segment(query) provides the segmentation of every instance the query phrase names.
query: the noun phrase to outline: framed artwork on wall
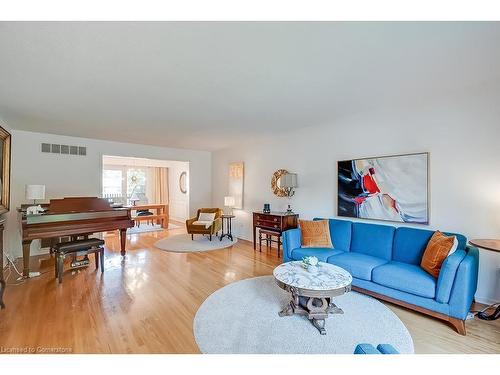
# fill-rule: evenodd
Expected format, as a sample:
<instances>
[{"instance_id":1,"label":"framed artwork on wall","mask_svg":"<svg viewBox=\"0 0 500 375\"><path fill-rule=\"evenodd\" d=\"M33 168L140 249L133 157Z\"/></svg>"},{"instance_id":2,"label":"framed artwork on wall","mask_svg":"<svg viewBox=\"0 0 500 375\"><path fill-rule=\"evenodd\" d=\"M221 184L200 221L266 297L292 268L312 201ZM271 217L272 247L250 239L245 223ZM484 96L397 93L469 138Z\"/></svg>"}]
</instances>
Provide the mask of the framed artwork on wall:
<instances>
[{"instance_id":1,"label":"framed artwork on wall","mask_svg":"<svg viewBox=\"0 0 500 375\"><path fill-rule=\"evenodd\" d=\"M429 224L429 153L410 154L346 160L338 162L338 194L337 211L339 216L377 220L425 224Z\"/></svg>"},{"instance_id":2,"label":"framed artwork on wall","mask_svg":"<svg viewBox=\"0 0 500 375\"><path fill-rule=\"evenodd\" d=\"M11 154L11 136L9 132L4 129L5 128L0 127L0 214L3 214L9 211L10 203L10 176Z\"/></svg>"},{"instance_id":3,"label":"framed artwork on wall","mask_svg":"<svg viewBox=\"0 0 500 375\"><path fill-rule=\"evenodd\" d=\"M229 164L229 184L228 188L229 196L234 197L235 203L236 204L232 207L238 209L243 209L243 193L244 171L244 162L233 162Z\"/></svg>"}]
</instances>

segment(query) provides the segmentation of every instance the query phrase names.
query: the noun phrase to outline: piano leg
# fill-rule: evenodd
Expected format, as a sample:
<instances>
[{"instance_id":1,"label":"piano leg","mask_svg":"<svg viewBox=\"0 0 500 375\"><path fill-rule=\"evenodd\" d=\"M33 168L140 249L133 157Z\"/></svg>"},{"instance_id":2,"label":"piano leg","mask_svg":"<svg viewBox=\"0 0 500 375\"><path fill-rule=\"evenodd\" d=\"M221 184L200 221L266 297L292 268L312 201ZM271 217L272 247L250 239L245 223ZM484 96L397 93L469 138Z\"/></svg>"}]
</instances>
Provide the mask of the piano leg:
<instances>
[{"instance_id":1,"label":"piano leg","mask_svg":"<svg viewBox=\"0 0 500 375\"><path fill-rule=\"evenodd\" d=\"M126 242L126 228L122 229L120 229L120 233L121 251L121 255L124 256L125 256L126 252L125 248Z\"/></svg>"},{"instance_id":2,"label":"piano leg","mask_svg":"<svg viewBox=\"0 0 500 375\"><path fill-rule=\"evenodd\" d=\"M30 247L32 240L24 240L22 241L23 249L23 277L27 278L29 277L30 267Z\"/></svg>"}]
</instances>

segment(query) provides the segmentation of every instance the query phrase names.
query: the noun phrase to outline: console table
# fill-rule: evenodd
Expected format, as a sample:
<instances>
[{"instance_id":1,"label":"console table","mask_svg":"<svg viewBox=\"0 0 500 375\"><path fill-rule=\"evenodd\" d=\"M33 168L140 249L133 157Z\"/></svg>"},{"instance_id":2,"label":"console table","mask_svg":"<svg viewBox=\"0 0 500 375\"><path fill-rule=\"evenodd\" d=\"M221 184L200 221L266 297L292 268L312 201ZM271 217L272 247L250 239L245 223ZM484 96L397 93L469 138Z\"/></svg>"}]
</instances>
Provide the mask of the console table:
<instances>
[{"instance_id":1,"label":"console table","mask_svg":"<svg viewBox=\"0 0 500 375\"><path fill-rule=\"evenodd\" d=\"M264 213L261 211L254 211L253 214L253 243L254 251L256 248L257 228L260 228L274 231L280 234L285 231L290 229L297 228L298 224L298 214L288 214L285 212L276 212Z\"/></svg>"}]
</instances>

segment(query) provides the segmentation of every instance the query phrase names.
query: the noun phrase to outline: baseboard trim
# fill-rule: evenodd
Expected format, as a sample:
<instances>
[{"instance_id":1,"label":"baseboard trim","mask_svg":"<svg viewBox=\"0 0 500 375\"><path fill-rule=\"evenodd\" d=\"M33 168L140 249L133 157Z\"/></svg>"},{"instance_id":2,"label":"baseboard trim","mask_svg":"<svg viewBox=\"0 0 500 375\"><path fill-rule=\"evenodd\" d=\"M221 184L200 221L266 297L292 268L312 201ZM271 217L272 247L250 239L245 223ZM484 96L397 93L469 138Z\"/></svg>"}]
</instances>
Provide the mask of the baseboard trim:
<instances>
[{"instance_id":1,"label":"baseboard trim","mask_svg":"<svg viewBox=\"0 0 500 375\"><path fill-rule=\"evenodd\" d=\"M487 306L494 304L499 303L500 299L492 299L488 297L475 296L475 298L474 298L476 302L486 305L489 305Z\"/></svg>"}]
</instances>

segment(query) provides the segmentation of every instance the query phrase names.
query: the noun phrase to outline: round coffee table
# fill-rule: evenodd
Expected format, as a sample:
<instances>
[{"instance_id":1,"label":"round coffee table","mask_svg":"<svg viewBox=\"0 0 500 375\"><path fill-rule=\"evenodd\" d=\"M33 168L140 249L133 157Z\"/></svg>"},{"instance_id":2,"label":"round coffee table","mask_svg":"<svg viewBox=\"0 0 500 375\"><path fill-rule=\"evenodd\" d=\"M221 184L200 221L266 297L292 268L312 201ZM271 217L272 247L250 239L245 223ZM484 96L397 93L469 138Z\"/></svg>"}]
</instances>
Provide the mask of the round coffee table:
<instances>
[{"instance_id":1,"label":"round coffee table","mask_svg":"<svg viewBox=\"0 0 500 375\"><path fill-rule=\"evenodd\" d=\"M279 313L280 317L296 314L302 315L306 315L311 322L319 331L321 335L326 335L325 320L329 314L343 314L342 310L334 304L333 298L345 294L351 290L352 276L345 270L337 266L322 262L319 263L314 272L304 268L302 261L294 261L281 264L273 270L274 277L279 287L291 293L291 300L287 306Z\"/></svg>"}]
</instances>

